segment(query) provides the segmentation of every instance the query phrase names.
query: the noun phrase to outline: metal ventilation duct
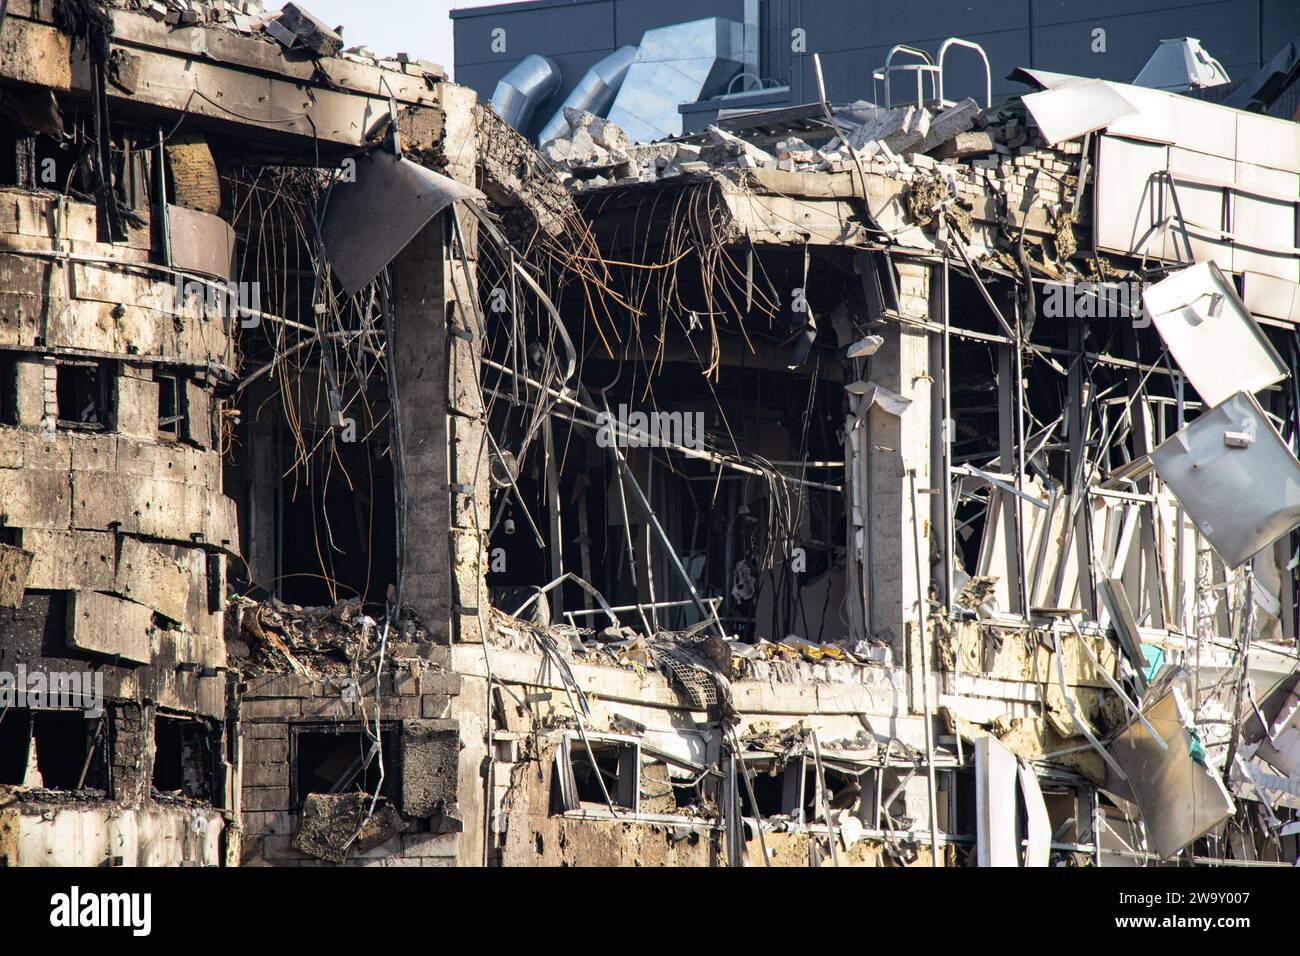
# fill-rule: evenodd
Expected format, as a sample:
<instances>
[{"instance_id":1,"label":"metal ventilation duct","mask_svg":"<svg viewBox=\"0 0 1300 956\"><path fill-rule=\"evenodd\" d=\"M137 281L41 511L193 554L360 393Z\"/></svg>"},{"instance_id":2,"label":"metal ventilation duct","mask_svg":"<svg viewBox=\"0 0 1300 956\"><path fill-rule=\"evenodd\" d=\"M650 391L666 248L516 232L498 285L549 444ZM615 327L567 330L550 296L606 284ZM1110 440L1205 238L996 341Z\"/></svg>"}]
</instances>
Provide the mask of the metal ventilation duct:
<instances>
[{"instance_id":1,"label":"metal ventilation duct","mask_svg":"<svg viewBox=\"0 0 1300 956\"><path fill-rule=\"evenodd\" d=\"M564 112L566 108L587 111L603 117L612 104L637 54L637 46L627 45L608 55L595 64L581 79L539 134L538 142L543 143L562 135L568 130Z\"/></svg>"},{"instance_id":2,"label":"metal ventilation duct","mask_svg":"<svg viewBox=\"0 0 1300 956\"><path fill-rule=\"evenodd\" d=\"M677 107L724 92L728 83L742 70L745 55L744 28L740 23L728 19L713 17L646 31L625 79L607 117L620 126L634 142L647 142L682 134L682 119Z\"/></svg>"},{"instance_id":3,"label":"metal ventilation duct","mask_svg":"<svg viewBox=\"0 0 1300 956\"><path fill-rule=\"evenodd\" d=\"M1203 49L1199 40L1192 38L1163 39L1134 81L1134 85L1173 92L1185 92L1189 90L1222 85L1231 81L1220 63Z\"/></svg>"},{"instance_id":4,"label":"metal ventilation duct","mask_svg":"<svg viewBox=\"0 0 1300 956\"><path fill-rule=\"evenodd\" d=\"M537 107L555 93L559 87L561 78L558 67L549 58L535 54L530 54L506 74L497 84L491 102L494 109L509 124L526 135L527 128Z\"/></svg>"}]
</instances>

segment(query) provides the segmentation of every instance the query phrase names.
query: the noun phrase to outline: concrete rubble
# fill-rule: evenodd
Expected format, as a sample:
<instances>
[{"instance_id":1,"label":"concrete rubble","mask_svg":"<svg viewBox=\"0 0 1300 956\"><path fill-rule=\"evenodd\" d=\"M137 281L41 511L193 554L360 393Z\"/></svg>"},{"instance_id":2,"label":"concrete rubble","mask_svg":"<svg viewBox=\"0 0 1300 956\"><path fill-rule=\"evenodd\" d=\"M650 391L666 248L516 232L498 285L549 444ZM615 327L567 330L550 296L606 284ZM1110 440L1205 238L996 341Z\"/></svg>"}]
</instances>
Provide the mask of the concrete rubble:
<instances>
[{"instance_id":1,"label":"concrete rubble","mask_svg":"<svg viewBox=\"0 0 1300 956\"><path fill-rule=\"evenodd\" d=\"M1293 865L1300 856L1300 709L1297 599L1300 273L1294 192L1258 190L1300 176L1300 125L1161 90L1019 70L1031 101L814 104L795 122L781 112L727 114L705 132L641 144L595 112L564 108L564 132L536 148L436 65L361 50L299 3L269 13L255 0L10 0L0 39L0 260L0 865L286 866L599 865L966 866ZM1048 144L1065 121L1091 128Z\"/></svg>"}]
</instances>

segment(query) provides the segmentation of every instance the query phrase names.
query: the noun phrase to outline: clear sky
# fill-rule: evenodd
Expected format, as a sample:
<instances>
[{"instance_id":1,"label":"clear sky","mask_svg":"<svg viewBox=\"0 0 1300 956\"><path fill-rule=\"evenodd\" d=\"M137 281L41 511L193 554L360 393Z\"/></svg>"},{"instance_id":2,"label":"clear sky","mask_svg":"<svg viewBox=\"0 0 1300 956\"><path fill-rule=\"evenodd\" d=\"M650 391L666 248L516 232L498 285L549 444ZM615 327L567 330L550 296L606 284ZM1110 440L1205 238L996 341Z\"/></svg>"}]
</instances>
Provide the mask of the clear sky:
<instances>
[{"instance_id":1,"label":"clear sky","mask_svg":"<svg viewBox=\"0 0 1300 956\"><path fill-rule=\"evenodd\" d=\"M453 8L484 6L504 0L296 0L301 6L332 26L344 25L346 46L364 45L383 55L392 55L401 52L441 64L451 73L453 69L453 30L449 12ZM282 0L267 0L265 6L269 11L284 6Z\"/></svg>"}]
</instances>

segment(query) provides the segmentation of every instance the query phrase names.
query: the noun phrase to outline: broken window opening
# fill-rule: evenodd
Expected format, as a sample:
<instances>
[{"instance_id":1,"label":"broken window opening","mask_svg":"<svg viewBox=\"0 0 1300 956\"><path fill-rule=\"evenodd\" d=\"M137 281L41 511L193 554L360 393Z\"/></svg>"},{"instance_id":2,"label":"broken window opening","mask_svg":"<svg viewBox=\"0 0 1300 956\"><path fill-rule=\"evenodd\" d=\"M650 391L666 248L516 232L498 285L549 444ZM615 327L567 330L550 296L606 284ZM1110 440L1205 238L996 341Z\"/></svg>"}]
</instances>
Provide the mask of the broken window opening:
<instances>
[{"instance_id":1,"label":"broken window opening","mask_svg":"<svg viewBox=\"0 0 1300 956\"><path fill-rule=\"evenodd\" d=\"M225 564L224 556L216 554L209 554L205 556L206 578L206 596L208 613L217 613L222 612L226 609Z\"/></svg>"},{"instance_id":2,"label":"broken window opening","mask_svg":"<svg viewBox=\"0 0 1300 956\"><path fill-rule=\"evenodd\" d=\"M681 811L699 807L703 802L700 781L697 774L689 774L671 767L665 761L643 757L640 770L638 812L647 814L676 815Z\"/></svg>"},{"instance_id":3,"label":"broken window opening","mask_svg":"<svg viewBox=\"0 0 1300 956\"><path fill-rule=\"evenodd\" d=\"M180 424L187 418L183 409L184 399L184 390L179 376L171 372L155 372L155 380L158 385L158 429L161 437L173 441L181 434Z\"/></svg>"},{"instance_id":4,"label":"broken window opening","mask_svg":"<svg viewBox=\"0 0 1300 956\"><path fill-rule=\"evenodd\" d=\"M862 804L862 787L856 775L829 767L823 762L826 792L825 798L832 814L839 810L848 810L853 815L859 815ZM817 772L814 760L805 759L805 777L803 801L803 820L825 823L825 815L818 791Z\"/></svg>"},{"instance_id":5,"label":"broken window opening","mask_svg":"<svg viewBox=\"0 0 1300 956\"><path fill-rule=\"evenodd\" d=\"M745 763L749 770L750 778L750 786L745 786L744 781L740 781L739 792L743 816L753 818L757 816L767 819L788 815L785 800L785 773L777 769L775 761L766 758L759 760L745 757ZM749 793L751 786L757 806L757 814Z\"/></svg>"},{"instance_id":6,"label":"broken window opening","mask_svg":"<svg viewBox=\"0 0 1300 956\"><path fill-rule=\"evenodd\" d=\"M82 431L111 431L113 426L113 380L116 370L113 363L106 361L79 362L61 360L56 365L57 425L62 429Z\"/></svg>"},{"instance_id":7,"label":"broken window opening","mask_svg":"<svg viewBox=\"0 0 1300 956\"><path fill-rule=\"evenodd\" d=\"M17 357L11 354L0 354L0 425L15 426L19 424L18 366Z\"/></svg>"},{"instance_id":8,"label":"broken window opening","mask_svg":"<svg viewBox=\"0 0 1300 956\"><path fill-rule=\"evenodd\" d=\"M961 768L952 770L948 788L949 805L947 817L950 831L958 834L975 834L978 830L975 773L974 768ZM890 792L887 780L886 793Z\"/></svg>"},{"instance_id":9,"label":"broken window opening","mask_svg":"<svg viewBox=\"0 0 1300 956\"><path fill-rule=\"evenodd\" d=\"M703 791L702 781L688 781L670 780L673 789L672 794L675 808L679 810L698 810L706 805L706 797Z\"/></svg>"},{"instance_id":10,"label":"broken window opening","mask_svg":"<svg viewBox=\"0 0 1300 956\"><path fill-rule=\"evenodd\" d=\"M23 133L6 119L0 116L0 187L13 187L21 184L23 178L22 171L25 151L22 146Z\"/></svg>"},{"instance_id":11,"label":"broken window opening","mask_svg":"<svg viewBox=\"0 0 1300 956\"><path fill-rule=\"evenodd\" d=\"M39 789L69 791L89 789L107 791L107 767L101 745L103 738L102 720L88 719L83 711L32 709L12 706L0 710L0 783Z\"/></svg>"},{"instance_id":12,"label":"broken window opening","mask_svg":"<svg viewBox=\"0 0 1300 956\"><path fill-rule=\"evenodd\" d=\"M784 818L795 824L824 823L824 815L817 788L817 774L815 762L810 756L794 756L782 766L773 756L750 754L744 758L749 769L758 813L763 819ZM865 771L862 775L828 766L824 765L828 800L831 811L845 810L865 821L864 807L872 801L866 792L873 775ZM739 787L742 815L753 818L755 814L748 787L741 780Z\"/></svg>"},{"instance_id":13,"label":"broken window opening","mask_svg":"<svg viewBox=\"0 0 1300 956\"><path fill-rule=\"evenodd\" d=\"M29 763L30 729L30 713L27 709L10 706L0 709L0 784L20 785L24 783Z\"/></svg>"},{"instance_id":14,"label":"broken window opening","mask_svg":"<svg viewBox=\"0 0 1300 956\"><path fill-rule=\"evenodd\" d=\"M211 731L206 723L200 719L158 715L154 722L155 746L152 779L152 787L155 795L164 794L180 796L197 800L210 800L214 791L215 757Z\"/></svg>"},{"instance_id":15,"label":"broken window opening","mask_svg":"<svg viewBox=\"0 0 1300 956\"><path fill-rule=\"evenodd\" d=\"M1054 842L1082 844L1091 840L1088 834L1091 828L1091 797L1090 788L1085 786L1052 785L1049 780L1040 780L1044 803L1047 809Z\"/></svg>"},{"instance_id":16,"label":"broken window opening","mask_svg":"<svg viewBox=\"0 0 1300 956\"><path fill-rule=\"evenodd\" d=\"M400 804L402 771L400 752L400 729L397 725L381 724L382 747L376 747L370 736L355 724L293 727L292 742L291 804L300 809L308 794L373 793L380 784L380 752L383 758L383 780L380 794L393 803Z\"/></svg>"},{"instance_id":17,"label":"broken window opening","mask_svg":"<svg viewBox=\"0 0 1300 956\"><path fill-rule=\"evenodd\" d=\"M565 735L556 751L556 771L553 778L552 805L558 812L595 809L608 810L605 793L613 805L638 813L641 784L641 763L639 742L633 738L587 734L587 743L578 735Z\"/></svg>"}]
</instances>

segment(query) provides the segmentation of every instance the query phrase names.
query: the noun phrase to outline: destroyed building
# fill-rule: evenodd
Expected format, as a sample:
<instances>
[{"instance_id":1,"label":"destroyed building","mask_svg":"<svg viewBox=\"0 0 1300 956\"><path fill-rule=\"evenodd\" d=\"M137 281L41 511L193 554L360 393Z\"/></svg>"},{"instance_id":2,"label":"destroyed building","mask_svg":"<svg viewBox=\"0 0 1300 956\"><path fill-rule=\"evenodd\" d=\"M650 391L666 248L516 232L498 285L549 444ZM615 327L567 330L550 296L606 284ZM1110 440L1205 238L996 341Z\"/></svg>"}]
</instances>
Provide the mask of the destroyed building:
<instances>
[{"instance_id":1,"label":"destroyed building","mask_svg":"<svg viewBox=\"0 0 1300 956\"><path fill-rule=\"evenodd\" d=\"M0 27L0 687L0 855L7 865L423 865L976 866L1294 865L1300 853L1300 700L1297 643L1300 124L1164 89L1021 69L1013 97L949 100L933 95L740 113L699 133L640 143L593 100L560 111L539 148L514 128L510 90L494 108L431 63L359 49L296 3L268 13L254 0L9 0Z\"/></svg>"}]
</instances>

